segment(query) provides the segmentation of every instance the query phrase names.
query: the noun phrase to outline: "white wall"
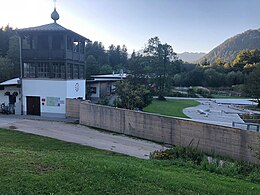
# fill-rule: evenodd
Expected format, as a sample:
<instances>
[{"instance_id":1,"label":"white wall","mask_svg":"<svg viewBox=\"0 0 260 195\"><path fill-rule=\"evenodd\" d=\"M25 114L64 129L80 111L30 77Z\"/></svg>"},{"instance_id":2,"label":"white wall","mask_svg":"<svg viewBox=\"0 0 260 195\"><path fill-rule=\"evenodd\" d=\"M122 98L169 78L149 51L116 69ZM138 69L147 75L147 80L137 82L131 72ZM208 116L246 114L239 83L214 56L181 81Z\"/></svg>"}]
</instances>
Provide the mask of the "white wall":
<instances>
[{"instance_id":1,"label":"white wall","mask_svg":"<svg viewBox=\"0 0 260 195\"><path fill-rule=\"evenodd\" d=\"M27 79L23 79L22 82L23 88L22 86L23 92L23 106L25 113L27 112L26 107L26 96L36 96L40 97L41 103L40 102L41 115L44 116L50 115L48 116L54 115L58 116L65 117L65 108L66 98L76 98L81 97L85 100L85 80L55 80ZM47 102L48 97L55 98L59 98L60 102L59 106L48 105ZM76 84L76 82L78 87L77 89ZM45 101L42 100L45 99Z\"/></svg>"},{"instance_id":2,"label":"white wall","mask_svg":"<svg viewBox=\"0 0 260 195\"><path fill-rule=\"evenodd\" d=\"M86 89L86 81L84 80L68 80L67 83L67 98L76 98L80 97L84 99L85 101Z\"/></svg>"},{"instance_id":3,"label":"white wall","mask_svg":"<svg viewBox=\"0 0 260 195\"><path fill-rule=\"evenodd\" d=\"M5 92L9 91L12 95L13 92L17 92L19 94L19 88L16 87L18 86L6 86L5 85L4 90L0 90L0 104L5 103L7 105L9 102L9 96L5 96L5 94L4 96ZM19 100L19 95L16 97L16 102L20 101Z\"/></svg>"}]
</instances>

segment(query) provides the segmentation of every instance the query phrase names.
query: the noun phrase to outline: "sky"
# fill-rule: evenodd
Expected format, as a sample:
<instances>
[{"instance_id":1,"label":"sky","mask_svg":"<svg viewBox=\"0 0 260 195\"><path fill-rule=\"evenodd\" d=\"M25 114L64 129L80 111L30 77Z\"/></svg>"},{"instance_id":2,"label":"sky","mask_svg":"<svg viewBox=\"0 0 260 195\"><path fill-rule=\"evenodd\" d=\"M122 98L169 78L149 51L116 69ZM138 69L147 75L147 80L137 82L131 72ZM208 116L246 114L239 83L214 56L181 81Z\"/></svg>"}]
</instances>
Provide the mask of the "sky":
<instances>
[{"instance_id":1,"label":"sky","mask_svg":"<svg viewBox=\"0 0 260 195\"><path fill-rule=\"evenodd\" d=\"M57 22L61 25L78 33L88 38L92 41L102 42L106 49L110 44L119 45L126 45L129 53L143 49L148 40L153 37L158 36L162 43L166 43L172 46L174 51L178 53L185 52L208 52L229 38L250 29L256 29L260 28L260 0L57 0L56 5L60 18ZM8 24L14 28L23 28L37 26L54 22L50 18L54 5L53 0L0 0L0 26L5 26Z\"/></svg>"}]
</instances>

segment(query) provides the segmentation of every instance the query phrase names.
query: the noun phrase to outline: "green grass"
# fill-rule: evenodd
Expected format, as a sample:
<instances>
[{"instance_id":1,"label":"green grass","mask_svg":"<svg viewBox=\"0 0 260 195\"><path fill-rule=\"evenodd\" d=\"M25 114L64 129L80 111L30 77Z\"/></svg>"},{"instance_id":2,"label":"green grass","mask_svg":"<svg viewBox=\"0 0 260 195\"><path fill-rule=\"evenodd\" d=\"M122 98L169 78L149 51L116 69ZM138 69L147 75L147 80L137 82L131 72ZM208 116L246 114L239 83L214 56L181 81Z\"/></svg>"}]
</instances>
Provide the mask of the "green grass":
<instances>
[{"instance_id":1,"label":"green grass","mask_svg":"<svg viewBox=\"0 0 260 195\"><path fill-rule=\"evenodd\" d=\"M169 161L149 160L145 160L83 146L38 136L7 130L0 129L0 194L259 194L260 190L260 185L255 184L247 181L214 174L204 171L199 171L191 168L172 165Z\"/></svg>"},{"instance_id":2,"label":"green grass","mask_svg":"<svg viewBox=\"0 0 260 195\"><path fill-rule=\"evenodd\" d=\"M164 115L173 116L177 117L188 118L183 112L182 112L184 108L196 106L200 104L199 102L192 100L169 100L165 101L153 100L153 102L145 108L144 109L145 112L156 113Z\"/></svg>"},{"instance_id":3,"label":"green grass","mask_svg":"<svg viewBox=\"0 0 260 195\"><path fill-rule=\"evenodd\" d=\"M179 167L166 161L150 160L144 160L82 146L33 135L6 130L0 130L0 189L0 194L103 194L202 194L256 194L260 192L260 186L246 181L231 178L213 174L185 167Z\"/></svg>"},{"instance_id":4,"label":"green grass","mask_svg":"<svg viewBox=\"0 0 260 195\"><path fill-rule=\"evenodd\" d=\"M260 107L259 107L256 105L249 105L244 107L247 109L253 110L257 111L260 111Z\"/></svg>"}]
</instances>

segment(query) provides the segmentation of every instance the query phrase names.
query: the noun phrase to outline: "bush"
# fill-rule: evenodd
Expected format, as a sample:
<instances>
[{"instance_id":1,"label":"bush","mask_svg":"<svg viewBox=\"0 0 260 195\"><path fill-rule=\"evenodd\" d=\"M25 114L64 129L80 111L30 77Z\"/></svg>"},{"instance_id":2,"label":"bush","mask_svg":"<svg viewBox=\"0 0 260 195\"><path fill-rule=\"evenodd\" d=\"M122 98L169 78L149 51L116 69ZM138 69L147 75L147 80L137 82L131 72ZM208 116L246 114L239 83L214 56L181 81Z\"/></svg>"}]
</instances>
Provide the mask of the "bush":
<instances>
[{"instance_id":1,"label":"bush","mask_svg":"<svg viewBox=\"0 0 260 195\"><path fill-rule=\"evenodd\" d=\"M187 147L175 146L173 148L163 151L155 151L151 156L152 158L157 159L169 159L167 160L174 159L181 159L185 161L191 161L195 163L196 164L200 164L203 158L203 153L191 147Z\"/></svg>"},{"instance_id":2,"label":"bush","mask_svg":"<svg viewBox=\"0 0 260 195\"><path fill-rule=\"evenodd\" d=\"M200 94L202 96L206 98L208 98L212 97L211 94L210 90L204 87L194 87L194 89L195 93Z\"/></svg>"}]
</instances>

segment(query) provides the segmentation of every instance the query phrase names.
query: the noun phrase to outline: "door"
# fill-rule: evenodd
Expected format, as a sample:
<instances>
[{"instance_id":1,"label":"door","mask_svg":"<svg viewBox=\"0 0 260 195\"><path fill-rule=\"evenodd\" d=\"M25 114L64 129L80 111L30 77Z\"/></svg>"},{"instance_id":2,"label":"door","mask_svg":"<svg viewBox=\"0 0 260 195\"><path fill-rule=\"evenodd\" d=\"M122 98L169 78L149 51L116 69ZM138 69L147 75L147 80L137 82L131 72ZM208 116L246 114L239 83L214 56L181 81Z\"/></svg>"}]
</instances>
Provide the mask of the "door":
<instances>
[{"instance_id":1,"label":"door","mask_svg":"<svg viewBox=\"0 0 260 195\"><path fill-rule=\"evenodd\" d=\"M26 98L27 111L27 115L36 115L40 116L40 97L28 96Z\"/></svg>"}]
</instances>

